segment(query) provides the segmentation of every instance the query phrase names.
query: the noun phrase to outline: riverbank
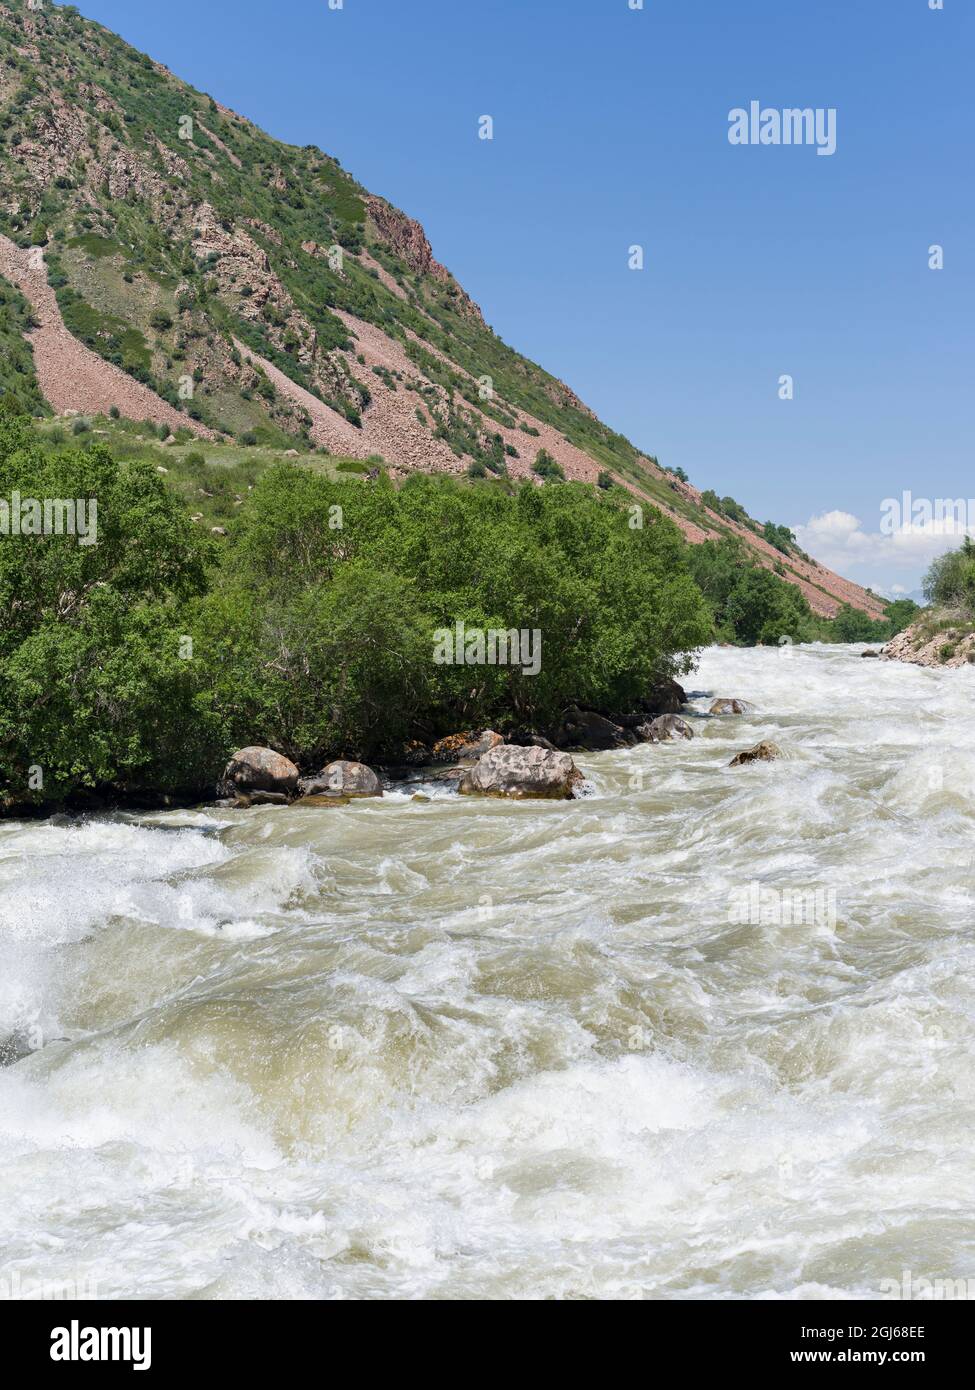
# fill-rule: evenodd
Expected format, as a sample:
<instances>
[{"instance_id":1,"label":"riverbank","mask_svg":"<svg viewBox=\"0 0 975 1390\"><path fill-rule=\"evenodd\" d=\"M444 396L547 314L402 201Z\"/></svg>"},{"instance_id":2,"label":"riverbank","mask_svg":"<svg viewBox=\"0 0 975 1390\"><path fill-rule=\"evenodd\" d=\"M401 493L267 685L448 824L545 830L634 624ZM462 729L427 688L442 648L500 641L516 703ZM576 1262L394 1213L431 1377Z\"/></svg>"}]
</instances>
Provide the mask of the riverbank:
<instances>
[{"instance_id":1,"label":"riverbank","mask_svg":"<svg viewBox=\"0 0 975 1390\"><path fill-rule=\"evenodd\" d=\"M883 649L882 656L886 659L906 662L926 667L954 669L975 663L975 625L967 614L943 609L927 609L920 620L895 636Z\"/></svg>"}]
</instances>

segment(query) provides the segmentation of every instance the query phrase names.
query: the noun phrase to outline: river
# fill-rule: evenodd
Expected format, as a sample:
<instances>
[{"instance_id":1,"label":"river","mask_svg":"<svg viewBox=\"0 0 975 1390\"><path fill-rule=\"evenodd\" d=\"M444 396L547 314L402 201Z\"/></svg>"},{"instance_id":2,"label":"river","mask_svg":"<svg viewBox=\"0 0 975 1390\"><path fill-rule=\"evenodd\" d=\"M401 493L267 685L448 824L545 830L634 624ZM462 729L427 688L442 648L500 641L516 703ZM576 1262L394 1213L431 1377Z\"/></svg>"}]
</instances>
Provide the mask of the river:
<instances>
[{"instance_id":1,"label":"river","mask_svg":"<svg viewBox=\"0 0 975 1390\"><path fill-rule=\"evenodd\" d=\"M877 1298L891 1279L975 1276L975 1070L970 1059L975 996L975 668L942 672L861 659L857 648L708 649L688 679L695 740L578 757L592 794L576 803L506 803L404 791L338 809L216 809L0 823L0 1040L11 1039L0 1075L0 1284L89 1286L102 1298ZM783 760L730 770L731 756L766 736L781 745ZM742 696L756 707L746 717L703 718L713 696Z\"/></svg>"}]
</instances>

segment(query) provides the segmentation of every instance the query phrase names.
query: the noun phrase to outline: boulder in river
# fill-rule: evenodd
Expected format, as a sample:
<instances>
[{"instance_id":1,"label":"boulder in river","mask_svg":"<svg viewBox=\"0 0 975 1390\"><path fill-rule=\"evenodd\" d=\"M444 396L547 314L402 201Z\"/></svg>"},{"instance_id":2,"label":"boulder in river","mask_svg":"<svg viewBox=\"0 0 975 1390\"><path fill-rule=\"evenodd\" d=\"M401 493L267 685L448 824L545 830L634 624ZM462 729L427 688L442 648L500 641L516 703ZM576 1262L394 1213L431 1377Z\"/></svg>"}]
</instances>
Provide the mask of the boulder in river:
<instances>
[{"instance_id":1,"label":"boulder in river","mask_svg":"<svg viewBox=\"0 0 975 1390\"><path fill-rule=\"evenodd\" d=\"M764 739L752 748L737 755L728 766L733 767L747 765L757 761L772 761L782 757L781 751L775 743Z\"/></svg>"},{"instance_id":2,"label":"boulder in river","mask_svg":"<svg viewBox=\"0 0 975 1390\"><path fill-rule=\"evenodd\" d=\"M642 703L646 714L676 714L688 700L685 690L674 680L665 677L653 686Z\"/></svg>"},{"instance_id":3,"label":"boulder in river","mask_svg":"<svg viewBox=\"0 0 975 1390\"><path fill-rule=\"evenodd\" d=\"M572 799L575 787L584 779L569 754L536 747L521 747L502 745L483 755L474 766L463 773L458 786L459 793L519 799Z\"/></svg>"},{"instance_id":4,"label":"boulder in river","mask_svg":"<svg viewBox=\"0 0 975 1390\"><path fill-rule=\"evenodd\" d=\"M694 730L687 721L675 714L665 714L657 717L650 722L642 726L637 732L646 742L659 743L683 738L689 740L694 738Z\"/></svg>"},{"instance_id":5,"label":"boulder in river","mask_svg":"<svg viewBox=\"0 0 975 1390\"><path fill-rule=\"evenodd\" d=\"M746 702L736 698L718 698L713 701L709 709L709 715L740 715L748 712L749 706Z\"/></svg>"},{"instance_id":6,"label":"boulder in river","mask_svg":"<svg viewBox=\"0 0 975 1390\"><path fill-rule=\"evenodd\" d=\"M614 749L625 745L627 741L624 731L619 725L598 713L573 706L565 714L554 741L560 747L575 747L593 751Z\"/></svg>"},{"instance_id":7,"label":"boulder in river","mask_svg":"<svg viewBox=\"0 0 975 1390\"><path fill-rule=\"evenodd\" d=\"M229 761L218 789L219 796L252 796L256 793L280 794L284 800L290 799L297 791L300 774L295 764L281 754L269 748L258 746L249 746L236 752Z\"/></svg>"},{"instance_id":8,"label":"boulder in river","mask_svg":"<svg viewBox=\"0 0 975 1390\"><path fill-rule=\"evenodd\" d=\"M861 654L862 658L879 658L881 654L877 649L866 649Z\"/></svg>"},{"instance_id":9,"label":"boulder in river","mask_svg":"<svg viewBox=\"0 0 975 1390\"><path fill-rule=\"evenodd\" d=\"M434 744L431 757L432 762L454 762L475 759L494 748L504 743L503 737L492 730L485 730L480 733L469 731L448 736Z\"/></svg>"},{"instance_id":10,"label":"boulder in river","mask_svg":"<svg viewBox=\"0 0 975 1390\"><path fill-rule=\"evenodd\" d=\"M312 796L358 798L379 797L383 795L382 785L376 773L366 765L355 761L339 760L329 764L313 777L301 779L299 790L303 797Z\"/></svg>"}]
</instances>

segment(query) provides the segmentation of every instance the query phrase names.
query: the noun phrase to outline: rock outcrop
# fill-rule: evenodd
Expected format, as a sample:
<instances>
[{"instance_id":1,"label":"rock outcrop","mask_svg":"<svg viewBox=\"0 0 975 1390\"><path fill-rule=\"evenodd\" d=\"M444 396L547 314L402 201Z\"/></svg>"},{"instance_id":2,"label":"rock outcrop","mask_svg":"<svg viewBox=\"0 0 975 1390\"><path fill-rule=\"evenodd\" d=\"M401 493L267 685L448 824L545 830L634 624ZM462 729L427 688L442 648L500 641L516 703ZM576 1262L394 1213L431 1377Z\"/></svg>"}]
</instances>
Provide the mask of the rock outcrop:
<instances>
[{"instance_id":1,"label":"rock outcrop","mask_svg":"<svg viewBox=\"0 0 975 1390\"><path fill-rule=\"evenodd\" d=\"M417 275L430 277L454 291L457 304L466 315L483 323L481 310L458 284L448 270L434 258L431 246L422 225L380 197L369 194L364 199L368 214L379 241L403 261Z\"/></svg>"},{"instance_id":2,"label":"rock outcrop","mask_svg":"<svg viewBox=\"0 0 975 1390\"><path fill-rule=\"evenodd\" d=\"M929 620L915 624L895 636L881 651L880 656L886 660L894 660L931 668L958 668L975 662L975 632L971 632L969 621L959 619L954 627L950 622L939 623L936 631L932 633Z\"/></svg>"},{"instance_id":3,"label":"rock outcrop","mask_svg":"<svg viewBox=\"0 0 975 1390\"><path fill-rule=\"evenodd\" d=\"M574 790L583 779L569 754L533 747L527 748L503 745L483 755L471 769L465 771L457 786L460 793L519 799L563 800L572 798Z\"/></svg>"}]
</instances>

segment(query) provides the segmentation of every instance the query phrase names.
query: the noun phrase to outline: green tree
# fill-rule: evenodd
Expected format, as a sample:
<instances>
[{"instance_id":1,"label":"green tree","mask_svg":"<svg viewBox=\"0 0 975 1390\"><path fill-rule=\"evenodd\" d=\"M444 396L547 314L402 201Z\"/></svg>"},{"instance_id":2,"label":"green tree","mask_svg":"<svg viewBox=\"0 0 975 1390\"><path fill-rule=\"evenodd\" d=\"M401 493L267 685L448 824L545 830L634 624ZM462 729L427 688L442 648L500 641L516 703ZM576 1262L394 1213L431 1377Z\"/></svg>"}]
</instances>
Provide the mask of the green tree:
<instances>
[{"instance_id":1,"label":"green tree","mask_svg":"<svg viewBox=\"0 0 975 1390\"><path fill-rule=\"evenodd\" d=\"M194 714L194 673L180 646L186 630L185 604L204 590L208 546L148 463L119 467L103 447L43 452L25 421L0 420L0 498L75 499L97 504L97 544L80 544L78 535L6 535L0 539L0 606L6 618L0 629L0 786L8 799L49 801L86 788L123 782L130 786L193 782L210 747L209 730Z\"/></svg>"}]
</instances>

